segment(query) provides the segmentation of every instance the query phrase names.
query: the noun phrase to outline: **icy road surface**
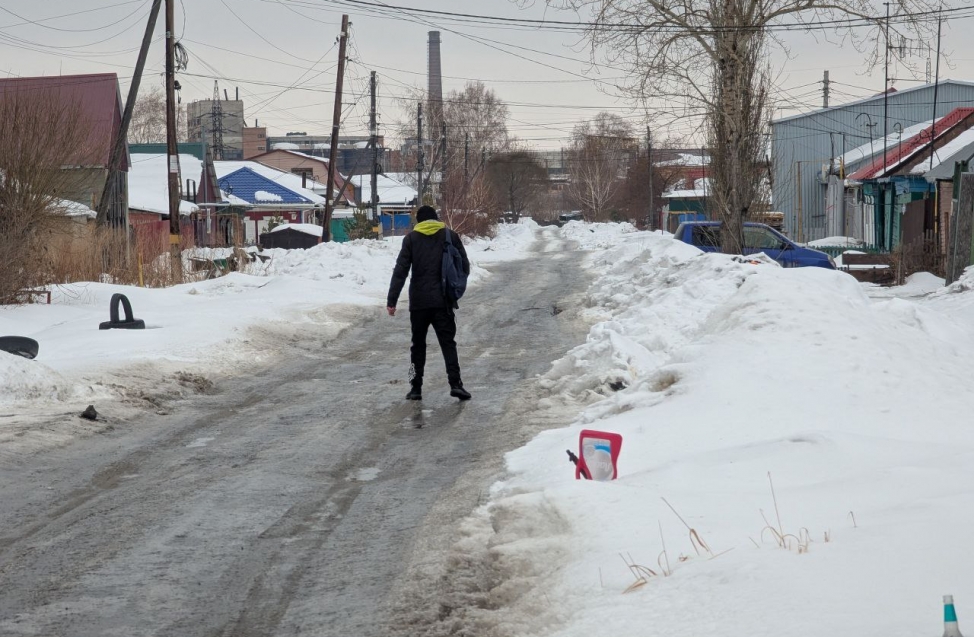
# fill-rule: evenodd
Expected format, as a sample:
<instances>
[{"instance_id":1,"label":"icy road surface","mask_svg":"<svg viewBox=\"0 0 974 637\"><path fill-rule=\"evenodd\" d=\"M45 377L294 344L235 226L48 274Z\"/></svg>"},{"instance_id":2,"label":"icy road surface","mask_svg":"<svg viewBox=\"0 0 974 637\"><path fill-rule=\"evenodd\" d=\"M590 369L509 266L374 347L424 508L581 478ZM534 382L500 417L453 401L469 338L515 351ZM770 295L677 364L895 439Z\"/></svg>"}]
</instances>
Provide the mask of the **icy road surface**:
<instances>
[{"instance_id":1,"label":"icy road surface","mask_svg":"<svg viewBox=\"0 0 974 637\"><path fill-rule=\"evenodd\" d=\"M247 371L208 395L188 400L167 416L151 415L57 450L0 460L0 635L87 637L154 635L179 637L301 635L357 637L434 634L448 626L452 607L434 594L447 565L459 522L486 499L488 487L503 472L502 453L525 443L538 429L569 423L574 414L557 408L539 409L535 376L584 338L585 328L577 318L578 298L588 285L577 254L545 231L527 260L492 265L493 276L470 293L458 315L461 362L474 401L462 404L451 398L432 332L424 403L406 403L409 329L405 311L393 320L377 307L332 343L301 334L285 366Z\"/></svg>"}]
</instances>

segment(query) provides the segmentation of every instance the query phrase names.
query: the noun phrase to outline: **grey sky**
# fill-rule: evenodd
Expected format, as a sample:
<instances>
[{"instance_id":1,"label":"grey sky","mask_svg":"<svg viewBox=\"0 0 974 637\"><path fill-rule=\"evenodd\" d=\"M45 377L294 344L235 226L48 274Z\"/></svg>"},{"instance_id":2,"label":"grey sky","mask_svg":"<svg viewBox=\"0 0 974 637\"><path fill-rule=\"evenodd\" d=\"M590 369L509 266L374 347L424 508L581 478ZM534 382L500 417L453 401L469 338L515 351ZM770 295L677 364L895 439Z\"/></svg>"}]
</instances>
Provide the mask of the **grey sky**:
<instances>
[{"instance_id":1,"label":"grey sky","mask_svg":"<svg viewBox=\"0 0 974 637\"><path fill-rule=\"evenodd\" d=\"M427 30L441 30L445 91L462 88L466 78L483 80L511 105L511 131L533 147L558 148L575 123L606 108L642 125L642 116L624 101L600 91L598 83L578 77L617 77L620 71L590 66L588 48L576 35L484 26L432 18L433 24L365 15L351 9L353 44L346 82L347 133L366 132L369 69L379 71L380 112L388 134L394 121L404 118L400 96L425 85ZM190 52L190 69L180 77L183 101L208 98L213 92L213 76L220 76L220 89L240 89L250 125L257 119L275 135L297 130L324 134L330 130L337 37L342 10L321 0L184 0L176 9L177 32ZM127 89L150 0L1 0L0 5L0 71L21 76L115 71ZM861 55L849 46L841 46L804 34L788 33L791 58L778 53L773 65L781 71L779 97L789 113L821 106L821 73L828 67L833 83L832 104L864 97L882 90L882 69L865 75ZM394 0L391 4L438 10L515 17L539 18L546 15L542 0L523 10L508 0ZM961 44L974 19L964 19L945 26L944 50L952 55L951 67L942 66L941 77L974 81L974 55ZM163 59L161 19L143 85L161 84ZM692 131L693 122L677 119L658 132L660 137ZM548 17L572 20L571 14L554 14L549 8ZM897 87L915 86L916 82L896 82ZM54 20L48 18L70 13L79 14ZM41 24L26 23L14 14Z\"/></svg>"}]
</instances>

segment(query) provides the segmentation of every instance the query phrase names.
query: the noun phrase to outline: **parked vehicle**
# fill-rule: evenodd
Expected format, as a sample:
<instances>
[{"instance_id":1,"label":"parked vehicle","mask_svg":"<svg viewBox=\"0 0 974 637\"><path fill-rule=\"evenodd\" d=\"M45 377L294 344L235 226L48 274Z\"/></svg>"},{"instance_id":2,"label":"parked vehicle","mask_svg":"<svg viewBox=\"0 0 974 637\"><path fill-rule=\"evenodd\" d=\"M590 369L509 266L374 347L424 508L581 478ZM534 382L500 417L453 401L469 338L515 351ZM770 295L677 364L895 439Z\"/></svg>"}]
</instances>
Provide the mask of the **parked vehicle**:
<instances>
[{"instance_id":1,"label":"parked vehicle","mask_svg":"<svg viewBox=\"0 0 974 637\"><path fill-rule=\"evenodd\" d=\"M572 211L568 212L559 214L558 219L559 222L564 223L571 221L581 221L584 219L581 211Z\"/></svg>"},{"instance_id":2,"label":"parked vehicle","mask_svg":"<svg viewBox=\"0 0 974 637\"><path fill-rule=\"evenodd\" d=\"M800 246L768 226L763 224L746 222L744 228L745 255L763 253L785 267L821 267L829 269L837 269L834 260L824 252ZM675 234L675 238L688 244L693 245L706 252L718 252L720 245L720 222L710 221L694 221L681 223Z\"/></svg>"}]
</instances>

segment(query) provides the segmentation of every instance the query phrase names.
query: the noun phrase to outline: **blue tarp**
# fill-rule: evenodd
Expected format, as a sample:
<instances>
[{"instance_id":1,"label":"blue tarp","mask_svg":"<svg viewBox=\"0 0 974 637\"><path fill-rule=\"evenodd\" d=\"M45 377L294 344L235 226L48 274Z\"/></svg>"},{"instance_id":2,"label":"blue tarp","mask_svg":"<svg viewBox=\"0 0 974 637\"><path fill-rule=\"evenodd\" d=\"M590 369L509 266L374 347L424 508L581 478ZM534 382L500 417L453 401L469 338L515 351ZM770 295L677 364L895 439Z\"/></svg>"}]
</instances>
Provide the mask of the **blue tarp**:
<instances>
[{"instance_id":1,"label":"blue tarp","mask_svg":"<svg viewBox=\"0 0 974 637\"><path fill-rule=\"evenodd\" d=\"M395 236L408 233L411 229L411 215L407 214L399 214L395 215L383 214L381 218L383 236Z\"/></svg>"}]
</instances>

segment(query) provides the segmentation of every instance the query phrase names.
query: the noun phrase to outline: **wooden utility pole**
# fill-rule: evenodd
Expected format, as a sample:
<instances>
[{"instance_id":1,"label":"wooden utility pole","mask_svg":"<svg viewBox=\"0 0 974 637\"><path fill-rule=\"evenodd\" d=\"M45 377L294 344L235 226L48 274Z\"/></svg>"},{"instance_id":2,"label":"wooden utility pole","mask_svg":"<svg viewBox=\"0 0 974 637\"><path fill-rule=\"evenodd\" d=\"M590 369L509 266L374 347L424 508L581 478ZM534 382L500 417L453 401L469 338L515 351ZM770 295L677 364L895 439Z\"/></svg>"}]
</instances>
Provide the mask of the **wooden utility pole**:
<instances>
[{"instance_id":1,"label":"wooden utility pole","mask_svg":"<svg viewBox=\"0 0 974 637\"><path fill-rule=\"evenodd\" d=\"M829 70L825 70L823 80L823 108L829 108L830 88L830 74Z\"/></svg>"},{"instance_id":2,"label":"wooden utility pole","mask_svg":"<svg viewBox=\"0 0 974 637\"><path fill-rule=\"evenodd\" d=\"M335 180L337 155L342 106L343 83L346 55L346 49L349 27L349 16L345 13L342 18L339 46L339 55L332 129L328 168L328 192L330 193ZM339 191L332 196L326 197L325 213L322 220L323 230L323 241L328 243L331 239L330 229L333 211L334 203L343 192Z\"/></svg>"},{"instance_id":3,"label":"wooden utility pole","mask_svg":"<svg viewBox=\"0 0 974 637\"><path fill-rule=\"evenodd\" d=\"M177 135L177 125L175 95L175 57L174 8L175 0L166 0L166 62L165 66L166 82L166 115L168 170L168 185L170 225L170 244L173 274L176 281L182 281L182 267L180 249L180 180Z\"/></svg>"},{"instance_id":4,"label":"wooden utility pole","mask_svg":"<svg viewBox=\"0 0 974 637\"><path fill-rule=\"evenodd\" d=\"M372 71L370 75L371 108L370 113L370 127L372 151L371 158L372 159L370 189L371 194L370 201L372 220L379 227L381 233L381 221L378 215L378 205L379 201L378 190L378 180L377 180L379 168L378 149L378 134L376 96L377 83L376 78L376 72Z\"/></svg>"},{"instance_id":5,"label":"wooden utility pole","mask_svg":"<svg viewBox=\"0 0 974 637\"><path fill-rule=\"evenodd\" d=\"M154 0L150 12L145 32L125 106L120 127L111 150L107 177L97 209L97 225L106 225L110 221L108 217L109 207L112 201L112 175L118 171L126 149L127 132L129 127L148 53L160 9L162 4L162 0ZM118 220L113 218L113 225L118 225Z\"/></svg>"},{"instance_id":6,"label":"wooden utility pole","mask_svg":"<svg viewBox=\"0 0 974 637\"><path fill-rule=\"evenodd\" d=\"M425 158L423 142L423 132L422 123L423 119L422 112L422 103L418 103L417 118L417 144L418 148L417 169L417 192L418 190L417 203L418 207L423 205L423 193L424 189L423 180L423 172L425 168Z\"/></svg>"}]
</instances>

